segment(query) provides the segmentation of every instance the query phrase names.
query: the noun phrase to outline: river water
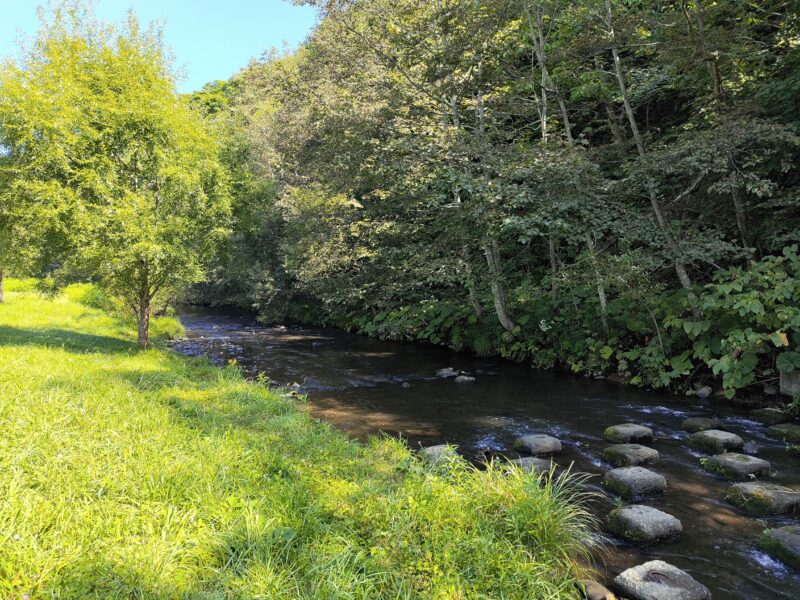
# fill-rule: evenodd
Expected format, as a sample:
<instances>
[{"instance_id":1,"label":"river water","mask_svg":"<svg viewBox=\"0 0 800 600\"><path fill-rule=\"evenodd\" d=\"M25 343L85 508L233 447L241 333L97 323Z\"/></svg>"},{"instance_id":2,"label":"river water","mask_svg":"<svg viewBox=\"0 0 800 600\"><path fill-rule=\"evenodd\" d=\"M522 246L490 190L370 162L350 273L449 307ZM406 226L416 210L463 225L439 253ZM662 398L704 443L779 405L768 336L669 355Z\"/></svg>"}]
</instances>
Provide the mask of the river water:
<instances>
[{"instance_id":1,"label":"river water","mask_svg":"<svg viewBox=\"0 0 800 600\"><path fill-rule=\"evenodd\" d=\"M515 438L526 433L547 433L560 439L564 450L555 458L562 467L574 462L575 469L595 475L596 484L611 466L602 461L605 427L632 421L652 428L657 438L652 445L660 452L660 461L650 468L666 476L669 488L665 494L645 502L682 520L684 532L680 541L642 549L609 536L607 551L597 558L597 567L607 578L647 560L662 559L687 571L710 589L715 599L800 599L800 573L758 551L757 541L763 529L792 523L791 517L753 518L726 504L723 497L730 484L703 471L698 462L703 455L687 448L688 435L679 428L683 419L692 416L720 416L727 429L758 445L758 456L771 462L774 482L800 489L800 460L787 453L783 443L765 436L765 426L746 418L746 413L714 402L628 388L610 382L536 370L500 360L483 359L439 348L382 341L327 329L269 328L259 325L252 316L190 307L179 312L188 337L174 345L177 350L188 355L206 355L221 364L233 358L251 375L261 372L279 385L297 384L308 397L309 411L360 440L379 433L402 436L413 447L451 442L469 459L478 461L488 454L516 456L511 447ZM476 383L464 384L435 377L436 371L450 366L476 376ZM594 508L602 518L612 506L614 498L610 494Z\"/></svg>"}]
</instances>

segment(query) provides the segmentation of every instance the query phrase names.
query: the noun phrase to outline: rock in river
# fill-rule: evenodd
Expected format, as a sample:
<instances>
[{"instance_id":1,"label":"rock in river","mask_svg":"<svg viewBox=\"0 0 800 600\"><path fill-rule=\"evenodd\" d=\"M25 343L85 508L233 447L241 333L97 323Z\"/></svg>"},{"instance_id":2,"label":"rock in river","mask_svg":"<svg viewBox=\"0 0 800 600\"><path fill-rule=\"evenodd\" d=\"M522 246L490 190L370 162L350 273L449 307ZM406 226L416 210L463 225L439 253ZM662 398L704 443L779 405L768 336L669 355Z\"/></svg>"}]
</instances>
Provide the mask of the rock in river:
<instances>
[{"instance_id":1,"label":"rock in river","mask_svg":"<svg viewBox=\"0 0 800 600\"><path fill-rule=\"evenodd\" d=\"M662 493L666 490L667 486L665 478L659 474L642 467L634 466L614 469L607 472L602 483L607 489L627 499Z\"/></svg>"},{"instance_id":2,"label":"rock in river","mask_svg":"<svg viewBox=\"0 0 800 600\"><path fill-rule=\"evenodd\" d=\"M691 433L708 430L715 430L724 429L723 421L715 417L693 417L687 419L682 422L681 427L682 429Z\"/></svg>"},{"instance_id":3,"label":"rock in river","mask_svg":"<svg viewBox=\"0 0 800 600\"><path fill-rule=\"evenodd\" d=\"M771 436L776 437L791 443L800 443L800 425L786 423L784 424L774 425L768 428L768 432Z\"/></svg>"},{"instance_id":4,"label":"rock in river","mask_svg":"<svg viewBox=\"0 0 800 600\"><path fill-rule=\"evenodd\" d=\"M689 439L689 445L693 448L711 454L720 454L732 450L741 450L745 444L742 438L735 434L729 432L718 430L706 430L692 434Z\"/></svg>"},{"instance_id":5,"label":"rock in river","mask_svg":"<svg viewBox=\"0 0 800 600\"><path fill-rule=\"evenodd\" d=\"M603 459L617 467L634 466L645 464L652 464L658 461L659 455L658 451L649 447L637 444L616 444L606 448L603 453Z\"/></svg>"},{"instance_id":6,"label":"rock in river","mask_svg":"<svg viewBox=\"0 0 800 600\"><path fill-rule=\"evenodd\" d=\"M757 482L734 483L726 495L726 500L738 507L760 515L789 513L800 510L800 491L773 483Z\"/></svg>"},{"instance_id":7,"label":"rock in river","mask_svg":"<svg viewBox=\"0 0 800 600\"><path fill-rule=\"evenodd\" d=\"M626 423L609 427L604 431L604 437L607 441L617 444L637 442L651 442L653 438L653 433L651 429L641 425L630 423Z\"/></svg>"},{"instance_id":8,"label":"rock in river","mask_svg":"<svg viewBox=\"0 0 800 600\"><path fill-rule=\"evenodd\" d=\"M652 507L644 505L632 505L613 510L608 516L607 521L610 530L614 533L631 542L646 544L652 544L677 539L682 533L682 523L673 516Z\"/></svg>"},{"instance_id":9,"label":"rock in river","mask_svg":"<svg viewBox=\"0 0 800 600\"><path fill-rule=\"evenodd\" d=\"M687 573L663 561L655 560L626 570L614 580L614 586L622 595L631 600L709 600L711 595L708 589L694 579Z\"/></svg>"},{"instance_id":10,"label":"rock in river","mask_svg":"<svg viewBox=\"0 0 800 600\"><path fill-rule=\"evenodd\" d=\"M544 472L550 472L553 466L553 462L551 460L530 456L532 457L524 457L510 461L513 464L517 466L523 471L527 473L532 473L536 474Z\"/></svg>"},{"instance_id":11,"label":"rock in river","mask_svg":"<svg viewBox=\"0 0 800 600\"><path fill-rule=\"evenodd\" d=\"M767 529L763 534L759 542L759 546L770 555L795 568L800 568L800 526L796 525L791 525L773 529Z\"/></svg>"},{"instance_id":12,"label":"rock in river","mask_svg":"<svg viewBox=\"0 0 800 600\"><path fill-rule=\"evenodd\" d=\"M436 372L436 376L440 378L444 378L457 377L460 373L459 371L450 367L440 369L440 370Z\"/></svg>"},{"instance_id":13,"label":"rock in river","mask_svg":"<svg viewBox=\"0 0 800 600\"><path fill-rule=\"evenodd\" d=\"M457 454L454 447L446 444L442 444L423 448L420 449L420 455L425 462L431 464L436 464L442 461L446 461L458 455Z\"/></svg>"},{"instance_id":14,"label":"rock in river","mask_svg":"<svg viewBox=\"0 0 800 600\"><path fill-rule=\"evenodd\" d=\"M561 444L559 440L551 436L540 434L531 434L516 439L514 443L515 450L523 450L534 455L545 455L557 453L561 451Z\"/></svg>"},{"instance_id":15,"label":"rock in river","mask_svg":"<svg viewBox=\"0 0 800 600\"><path fill-rule=\"evenodd\" d=\"M761 408L750 411L750 416L754 419L768 425L774 425L788 422L792 419L785 411L775 408Z\"/></svg>"},{"instance_id":16,"label":"rock in river","mask_svg":"<svg viewBox=\"0 0 800 600\"><path fill-rule=\"evenodd\" d=\"M617 597L613 593L600 583L590 580L580 580L575 584L584 600L617 600Z\"/></svg>"},{"instance_id":17,"label":"rock in river","mask_svg":"<svg viewBox=\"0 0 800 600\"><path fill-rule=\"evenodd\" d=\"M770 463L765 460L754 457L736 453L725 453L704 459L701 463L706 470L722 476L728 479L737 480L747 479L752 476L759 476L768 475L770 470Z\"/></svg>"}]
</instances>

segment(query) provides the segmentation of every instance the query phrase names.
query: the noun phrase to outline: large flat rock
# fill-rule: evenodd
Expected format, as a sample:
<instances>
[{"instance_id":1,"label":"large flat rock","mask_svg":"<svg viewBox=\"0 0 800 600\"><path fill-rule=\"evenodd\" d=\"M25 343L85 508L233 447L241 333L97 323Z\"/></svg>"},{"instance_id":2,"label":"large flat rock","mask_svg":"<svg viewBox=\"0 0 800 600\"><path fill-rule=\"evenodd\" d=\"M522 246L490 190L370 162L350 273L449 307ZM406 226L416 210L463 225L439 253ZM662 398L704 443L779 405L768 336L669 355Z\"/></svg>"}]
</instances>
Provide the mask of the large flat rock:
<instances>
[{"instance_id":1,"label":"large flat rock","mask_svg":"<svg viewBox=\"0 0 800 600\"><path fill-rule=\"evenodd\" d=\"M769 408L763 408L752 410L749 415L754 419L768 425L774 425L788 422L792 419L785 411L775 408L767 407Z\"/></svg>"},{"instance_id":2,"label":"large flat rock","mask_svg":"<svg viewBox=\"0 0 800 600\"><path fill-rule=\"evenodd\" d=\"M607 428L604 432L604 437L607 441L617 444L642 442L644 443L651 442L653 438L653 433L651 429L641 425L630 423L615 425Z\"/></svg>"},{"instance_id":3,"label":"large flat rock","mask_svg":"<svg viewBox=\"0 0 800 600\"><path fill-rule=\"evenodd\" d=\"M626 570L614 580L614 586L619 593L631 600L709 600L711 596L710 591L687 573L663 561L655 560Z\"/></svg>"},{"instance_id":4,"label":"large flat rock","mask_svg":"<svg viewBox=\"0 0 800 600\"><path fill-rule=\"evenodd\" d=\"M662 493L667 489L667 483L663 476L648 469L636 466L613 469L607 472L602 483L604 487L626 499L630 499Z\"/></svg>"},{"instance_id":5,"label":"large flat rock","mask_svg":"<svg viewBox=\"0 0 800 600\"><path fill-rule=\"evenodd\" d=\"M692 417L684 420L681 425L682 429L690 433L694 433L707 430L717 430L724 429L724 425L722 421L715 417Z\"/></svg>"},{"instance_id":6,"label":"large flat rock","mask_svg":"<svg viewBox=\"0 0 800 600\"><path fill-rule=\"evenodd\" d=\"M536 474L546 472L550 472L554 465L554 464L551 460L530 456L532 457L524 457L510 461L513 464L520 468L523 472Z\"/></svg>"},{"instance_id":7,"label":"large flat rock","mask_svg":"<svg viewBox=\"0 0 800 600\"><path fill-rule=\"evenodd\" d=\"M770 435L791 443L796 443L800 444L800 425L789 423L774 425L768 428L768 432Z\"/></svg>"},{"instance_id":8,"label":"large flat rock","mask_svg":"<svg viewBox=\"0 0 800 600\"><path fill-rule=\"evenodd\" d=\"M743 482L732 485L726 496L727 500L738 507L760 515L775 514L785 514L800 511L800 491L773 483L759 482Z\"/></svg>"},{"instance_id":9,"label":"large flat rock","mask_svg":"<svg viewBox=\"0 0 800 600\"><path fill-rule=\"evenodd\" d=\"M629 466L634 466L646 464L652 464L658 461L659 455L658 451L649 447L637 444L616 444L606 448L603 453L603 459L612 464L618 467Z\"/></svg>"},{"instance_id":10,"label":"large flat rock","mask_svg":"<svg viewBox=\"0 0 800 600\"><path fill-rule=\"evenodd\" d=\"M652 544L677 539L682 535L682 524L677 518L657 509L644 505L632 505L613 510L607 517L608 526L611 531L629 541L642 544Z\"/></svg>"},{"instance_id":11,"label":"large flat rock","mask_svg":"<svg viewBox=\"0 0 800 600\"><path fill-rule=\"evenodd\" d=\"M431 464L436 464L448 461L458 456L455 447L445 444L421 448L419 453L424 462Z\"/></svg>"},{"instance_id":12,"label":"large flat rock","mask_svg":"<svg viewBox=\"0 0 800 600\"><path fill-rule=\"evenodd\" d=\"M759 546L770 555L795 568L800 568L800 526L796 525L791 525L773 529L769 529L764 532L759 542Z\"/></svg>"},{"instance_id":13,"label":"large flat rock","mask_svg":"<svg viewBox=\"0 0 800 600\"><path fill-rule=\"evenodd\" d=\"M709 454L720 454L729 451L734 451L741 450L744 445L743 439L737 435L732 433L720 430L704 430L692 434L689 439L689 445L693 448Z\"/></svg>"},{"instance_id":14,"label":"large flat rock","mask_svg":"<svg viewBox=\"0 0 800 600\"><path fill-rule=\"evenodd\" d=\"M561 451L561 444L559 440L551 436L543 434L532 434L517 438L514 443L515 449L522 450L534 455L547 455L557 453Z\"/></svg>"},{"instance_id":15,"label":"large flat rock","mask_svg":"<svg viewBox=\"0 0 800 600\"><path fill-rule=\"evenodd\" d=\"M742 480L757 476L765 476L769 474L770 468L770 464L768 461L751 456L735 453L725 453L704 459L701 463L706 470L717 474L732 480Z\"/></svg>"}]
</instances>

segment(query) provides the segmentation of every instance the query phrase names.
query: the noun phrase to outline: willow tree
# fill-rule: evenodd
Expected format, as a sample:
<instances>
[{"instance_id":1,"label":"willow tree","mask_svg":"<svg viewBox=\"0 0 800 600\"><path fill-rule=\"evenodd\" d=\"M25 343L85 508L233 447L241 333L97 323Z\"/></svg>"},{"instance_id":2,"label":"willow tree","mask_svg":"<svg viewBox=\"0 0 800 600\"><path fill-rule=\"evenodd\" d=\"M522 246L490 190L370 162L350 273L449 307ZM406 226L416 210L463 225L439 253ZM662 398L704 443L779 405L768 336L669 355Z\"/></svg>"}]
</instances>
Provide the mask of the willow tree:
<instances>
[{"instance_id":1,"label":"willow tree","mask_svg":"<svg viewBox=\"0 0 800 600\"><path fill-rule=\"evenodd\" d=\"M64 3L43 19L35 44L23 50L21 60L5 64L0 91L0 135L7 154L5 173L10 182L4 190L11 204L61 223L70 251L56 262L80 269L126 303L138 321L138 341L143 348L149 345L149 323L154 302L177 288L202 279L203 265L222 235L229 208L226 180L214 139L205 131L203 121L177 96L174 76L157 27L142 28L132 13L119 28L98 23L80 3Z\"/></svg>"}]
</instances>

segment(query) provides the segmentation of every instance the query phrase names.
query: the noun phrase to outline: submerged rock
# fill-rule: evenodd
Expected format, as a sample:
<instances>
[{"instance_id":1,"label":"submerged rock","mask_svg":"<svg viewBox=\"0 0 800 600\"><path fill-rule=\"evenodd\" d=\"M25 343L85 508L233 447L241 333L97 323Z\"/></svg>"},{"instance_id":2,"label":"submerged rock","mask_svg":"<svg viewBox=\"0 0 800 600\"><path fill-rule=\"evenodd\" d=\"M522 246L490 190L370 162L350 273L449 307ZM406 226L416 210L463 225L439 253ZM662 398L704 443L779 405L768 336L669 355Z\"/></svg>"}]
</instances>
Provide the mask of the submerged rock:
<instances>
[{"instance_id":1,"label":"submerged rock","mask_svg":"<svg viewBox=\"0 0 800 600\"><path fill-rule=\"evenodd\" d=\"M610 530L616 534L631 542L646 544L652 544L677 539L682 535L682 524L677 518L657 509L644 505L633 505L613 510L607 517L607 522Z\"/></svg>"},{"instance_id":2,"label":"submerged rock","mask_svg":"<svg viewBox=\"0 0 800 600\"><path fill-rule=\"evenodd\" d=\"M626 424L615 425L607 428L604 432L604 438L608 441L617 444L636 442L651 442L653 438L653 433L650 428L640 425L632 423L624 423Z\"/></svg>"},{"instance_id":3,"label":"submerged rock","mask_svg":"<svg viewBox=\"0 0 800 600\"><path fill-rule=\"evenodd\" d=\"M614 580L614 586L620 593L631 600L709 600L711 596L710 591L687 573L678 568L663 561L655 560L626 570Z\"/></svg>"},{"instance_id":4,"label":"submerged rock","mask_svg":"<svg viewBox=\"0 0 800 600\"><path fill-rule=\"evenodd\" d=\"M771 436L776 437L785 441L793 443L800 443L800 425L788 423L774 425L768 428L768 432Z\"/></svg>"},{"instance_id":5,"label":"submerged rock","mask_svg":"<svg viewBox=\"0 0 800 600\"><path fill-rule=\"evenodd\" d=\"M425 463L436 464L440 462L448 460L458 456L455 447L445 444L421 448L420 451L420 455Z\"/></svg>"},{"instance_id":6,"label":"submerged rock","mask_svg":"<svg viewBox=\"0 0 800 600\"><path fill-rule=\"evenodd\" d=\"M759 482L735 483L726 495L726 500L738 507L760 515L789 513L800 510L800 491L773 483Z\"/></svg>"},{"instance_id":7,"label":"submerged rock","mask_svg":"<svg viewBox=\"0 0 800 600\"><path fill-rule=\"evenodd\" d=\"M637 444L616 444L606 448L603 453L603 459L612 464L618 467L643 465L644 464L652 464L658 461L659 457L658 451L649 447Z\"/></svg>"},{"instance_id":8,"label":"submerged rock","mask_svg":"<svg viewBox=\"0 0 800 600\"><path fill-rule=\"evenodd\" d=\"M607 472L602 483L607 489L627 499L663 493L667 487L666 479L661 475L643 467L634 466L614 469Z\"/></svg>"},{"instance_id":9,"label":"submerged rock","mask_svg":"<svg viewBox=\"0 0 800 600\"><path fill-rule=\"evenodd\" d=\"M451 367L447 367L436 372L436 376L440 378L444 378L457 377L460 373L459 371L454 369Z\"/></svg>"},{"instance_id":10,"label":"submerged rock","mask_svg":"<svg viewBox=\"0 0 800 600\"><path fill-rule=\"evenodd\" d=\"M788 422L792 418L785 412L776 408L760 408L750 412L750 416L754 419L768 425L774 425Z\"/></svg>"},{"instance_id":11,"label":"submerged rock","mask_svg":"<svg viewBox=\"0 0 800 600\"><path fill-rule=\"evenodd\" d=\"M791 525L773 529L767 529L763 534L759 542L759 547L770 555L787 564L796 568L800 568L800 526L796 525Z\"/></svg>"},{"instance_id":12,"label":"submerged rock","mask_svg":"<svg viewBox=\"0 0 800 600\"><path fill-rule=\"evenodd\" d=\"M454 379L455 382L460 384L469 383L474 383L476 380L476 378L471 376L464 375L460 375Z\"/></svg>"},{"instance_id":13,"label":"submerged rock","mask_svg":"<svg viewBox=\"0 0 800 600\"><path fill-rule=\"evenodd\" d=\"M532 473L536 474L544 472L550 472L554 464L551 460L535 457L524 457L510 461L511 463L516 465L523 471L527 473Z\"/></svg>"},{"instance_id":14,"label":"submerged rock","mask_svg":"<svg viewBox=\"0 0 800 600\"><path fill-rule=\"evenodd\" d=\"M722 421L715 417L693 417L682 421L681 428L690 433L694 433L707 430L717 430L724 429L724 425Z\"/></svg>"},{"instance_id":15,"label":"submerged rock","mask_svg":"<svg viewBox=\"0 0 800 600\"><path fill-rule=\"evenodd\" d=\"M701 463L707 471L718 474L728 479L737 480L747 479L752 476L761 476L768 475L771 467L768 461L754 457L736 453L725 453L702 460Z\"/></svg>"},{"instance_id":16,"label":"submerged rock","mask_svg":"<svg viewBox=\"0 0 800 600\"><path fill-rule=\"evenodd\" d=\"M719 454L731 450L741 450L745 444L742 438L735 434L729 432L718 430L707 430L697 432L691 435L689 439L689 445L693 448L711 454Z\"/></svg>"},{"instance_id":17,"label":"submerged rock","mask_svg":"<svg viewBox=\"0 0 800 600\"><path fill-rule=\"evenodd\" d=\"M559 440L551 436L543 434L531 434L516 439L514 444L515 449L522 450L534 455L545 455L557 453L561 451L561 444Z\"/></svg>"}]
</instances>

